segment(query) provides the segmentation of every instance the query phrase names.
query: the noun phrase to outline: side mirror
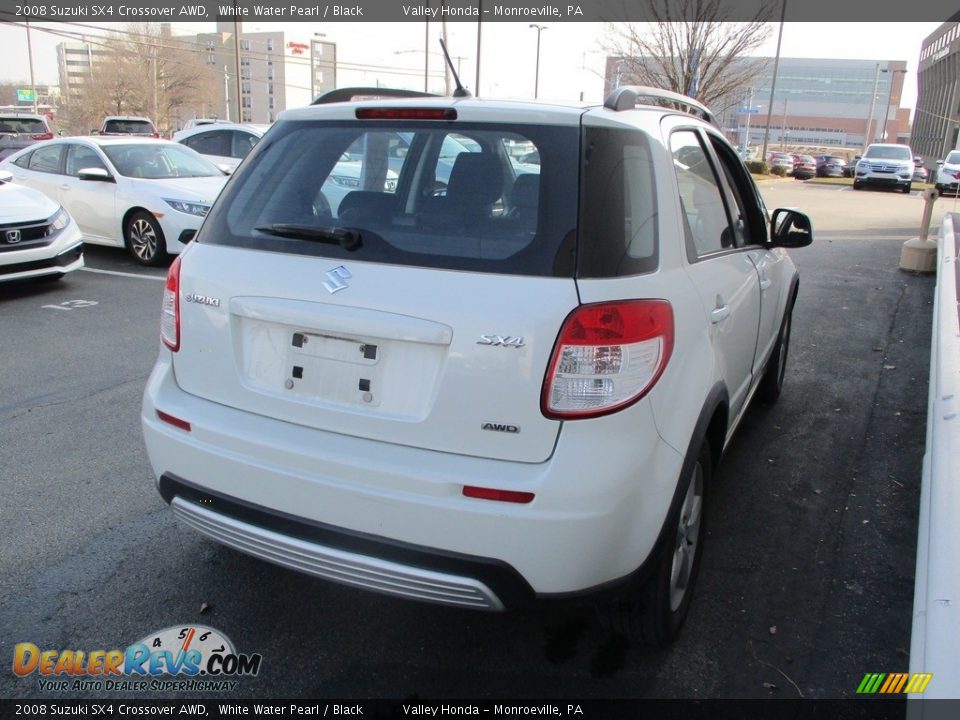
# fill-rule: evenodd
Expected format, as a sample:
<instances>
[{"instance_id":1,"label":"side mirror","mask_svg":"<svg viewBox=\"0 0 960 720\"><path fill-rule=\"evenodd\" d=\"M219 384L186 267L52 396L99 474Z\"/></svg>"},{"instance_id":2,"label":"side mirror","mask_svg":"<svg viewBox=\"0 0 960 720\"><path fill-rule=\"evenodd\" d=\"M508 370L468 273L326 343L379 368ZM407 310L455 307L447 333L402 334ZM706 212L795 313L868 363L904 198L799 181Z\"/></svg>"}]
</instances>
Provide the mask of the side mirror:
<instances>
[{"instance_id":1,"label":"side mirror","mask_svg":"<svg viewBox=\"0 0 960 720\"><path fill-rule=\"evenodd\" d=\"M78 171L78 176L79 180L106 182L115 183L116 181L114 177L104 168L92 168L83 168Z\"/></svg>"},{"instance_id":2,"label":"side mirror","mask_svg":"<svg viewBox=\"0 0 960 720\"><path fill-rule=\"evenodd\" d=\"M787 248L798 248L810 245L813 240L813 234L812 223L808 215L796 210L785 208L778 208L773 213L771 221L771 229L770 236L772 245Z\"/></svg>"},{"instance_id":3,"label":"side mirror","mask_svg":"<svg viewBox=\"0 0 960 720\"><path fill-rule=\"evenodd\" d=\"M189 229L183 231L180 236L179 241L184 244L186 244L193 240L196 235L197 231L196 229Z\"/></svg>"},{"instance_id":4,"label":"side mirror","mask_svg":"<svg viewBox=\"0 0 960 720\"><path fill-rule=\"evenodd\" d=\"M936 164L938 167L943 165L944 163L944 161L942 160L938 160L937 159Z\"/></svg>"},{"instance_id":5,"label":"side mirror","mask_svg":"<svg viewBox=\"0 0 960 720\"><path fill-rule=\"evenodd\" d=\"M13 176L11 172L3 170L5 171L0 171L0 185L8 183L13 181Z\"/></svg>"},{"instance_id":6,"label":"side mirror","mask_svg":"<svg viewBox=\"0 0 960 720\"><path fill-rule=\"evenodd\" d=\"M230 175L234 172L234 168L226 164L217 164L218 169L225 175Z\"/></svg>"},{"instance_id":7,"label":"side mirror","mask_svg":"<svg viewBox=\"0 0 960 720\"><path fill-rule=\"evenodd\" d=\"M61 137L63 136L63 132L62 130L58 130L57 133L57 135Z\"/></svg>"}]
</instances>

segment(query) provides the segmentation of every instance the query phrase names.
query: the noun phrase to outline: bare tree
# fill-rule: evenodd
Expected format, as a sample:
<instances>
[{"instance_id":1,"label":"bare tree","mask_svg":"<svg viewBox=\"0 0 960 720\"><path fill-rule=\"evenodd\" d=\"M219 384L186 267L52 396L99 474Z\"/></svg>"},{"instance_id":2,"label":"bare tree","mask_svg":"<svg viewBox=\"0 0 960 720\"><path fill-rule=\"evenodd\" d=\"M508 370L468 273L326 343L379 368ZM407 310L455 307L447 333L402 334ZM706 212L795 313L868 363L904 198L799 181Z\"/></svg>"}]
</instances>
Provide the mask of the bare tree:
<instances>
[{"instance_id":1,"label":"bare tree","mask_svg":"<svg viewBox=\"0 0 960 720\"><path fill-rule=\"evenodd\" d=\"M157 24L128 24L123 30L112 33L98 42L101 48L109 50L108 57L95 61L81 93L65 99L64 112L72 132L86 132L100 125L104 115L150 116L162 131L169 131L181 109L202 108L217 91L217 77L211 66L204 62L202 54L192 42L164 33Z\"/></svg>"},{"instance_id":2,"label":"bare tree","mask_svg":"<svg viewBox=\"0 0 960 720\"><path fill-rule=\"evenodd\" d=\"M655 21L644 23L619 23L610 25L604 47L608 55L608 81L609 85L637 84L663 88L694 97L719 113L743 97L745 89L753 82L760 67L759 62L745 57L765 43L772 29L768 23L775 8L773 3L764 4L745 22L731 22L732 12L728 0L645 0L646 14Z\"/></svg>"}]
</instances>

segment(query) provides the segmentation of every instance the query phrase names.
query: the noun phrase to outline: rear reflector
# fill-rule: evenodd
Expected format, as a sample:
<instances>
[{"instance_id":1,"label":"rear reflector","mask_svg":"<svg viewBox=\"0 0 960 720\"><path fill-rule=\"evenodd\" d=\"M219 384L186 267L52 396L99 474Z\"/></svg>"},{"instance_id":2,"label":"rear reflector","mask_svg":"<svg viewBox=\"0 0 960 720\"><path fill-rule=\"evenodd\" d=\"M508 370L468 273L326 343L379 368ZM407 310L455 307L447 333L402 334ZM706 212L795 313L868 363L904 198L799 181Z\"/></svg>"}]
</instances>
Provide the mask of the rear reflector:
<instances>
[{"instance_id":1,"label":"rear reflector","mask_svg":"<svg viewBox=\"0 0 960 720\"><path fill-rule=\"evenodd\" d=\"M530 503L535 497L534 493L493 489L473 486L464 486L462 492L464 496L473 498L522 504Z\"/></svg>"},{"instance_id":2,"label":"rear reflector","mask_svg":"<svg viewBox=\"0 0 960 720\"><path fill-rule=\"evenodd\" d=\"M457 120L457 111L452 108L417 108L401 107L399 108L358 108L355 113L357 119L391 119L414 120Z\"/></svg>"},{"instance_id":3,"label":"rear reflector","mask_svg":"<svg viewBox=\"0 0 960 720\"><path fill-rule=\"evenodd\" d=\"M156 414L160 420L188 432L191 432L191 426L189 422L168 414L157 409Z\"/></svg>"},{"instance_id":4,"label":"rear reflector","mask_svg":"<svg viewBox=\"0 0 960 720\"><path fill-rule=\"evenodd\" d=\"M545 377L541 400L541 409L546 418L571 419L595 417L623 409L643 397L654 385L664 370L672 352L674 337L672 306L666 300L652 299L584 305L571 312L562 326Z\"/></svg>"}]
</instances>

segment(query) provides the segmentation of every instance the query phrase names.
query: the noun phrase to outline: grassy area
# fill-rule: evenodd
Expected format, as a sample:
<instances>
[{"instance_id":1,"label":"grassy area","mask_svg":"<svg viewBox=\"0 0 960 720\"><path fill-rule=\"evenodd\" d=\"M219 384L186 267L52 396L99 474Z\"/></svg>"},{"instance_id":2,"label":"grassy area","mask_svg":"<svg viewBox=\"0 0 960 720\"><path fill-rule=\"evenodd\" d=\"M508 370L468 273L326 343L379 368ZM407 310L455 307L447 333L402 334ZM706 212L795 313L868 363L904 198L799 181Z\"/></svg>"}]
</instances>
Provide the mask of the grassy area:
<instances>
[{"instance_id":1,"label":"grassy area","mask_svg":"<svg viewBox=\"0 0 960 720\"><path fill-rule=\"evenodd\" d=\"M847 177L840 178L832 177L821 177L803 181L808 183L815 184L831 185L852 186L854 179ZM781 178L771 175L763 175L753 174L754 180L758 182L777 180L793 180L793 177ZM933 184L928 183L912 182L912 189L922 191L932 188Z\"/></svg>"}]
</instances>

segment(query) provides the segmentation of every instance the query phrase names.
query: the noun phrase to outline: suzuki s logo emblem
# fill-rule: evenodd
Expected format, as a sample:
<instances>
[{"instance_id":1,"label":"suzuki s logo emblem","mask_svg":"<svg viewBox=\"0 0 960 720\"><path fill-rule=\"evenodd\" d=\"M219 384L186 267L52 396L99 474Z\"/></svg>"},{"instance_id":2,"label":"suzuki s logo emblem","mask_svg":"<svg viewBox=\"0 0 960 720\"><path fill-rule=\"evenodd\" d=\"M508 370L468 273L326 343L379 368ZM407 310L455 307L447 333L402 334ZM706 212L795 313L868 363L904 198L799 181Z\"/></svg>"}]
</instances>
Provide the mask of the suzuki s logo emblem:
<instances>
[{"instance_id":1,"label":"suzuki s logo emblem","mask_svg":"<svg viewBox=\"0 0 960 720\"><path fill-rule=\"evenodd\" d=\"M343 266L339 266L332 269L326 273L327 280L322 285L332 294L344 289L349 285L344 281L352 277L351 273Z\"/></svg>"},{"instance_id":2,"label":"suzuki s logo emblem","mask_svg":"<svg viewBox=\"0 0 960 720\"><path fill-rule=\"evenodd\" d=\"M21 241L21 230L7 230L5 233L5 238L7 243L11 244L15 244Z\"/></svg>"}]
</instances>

